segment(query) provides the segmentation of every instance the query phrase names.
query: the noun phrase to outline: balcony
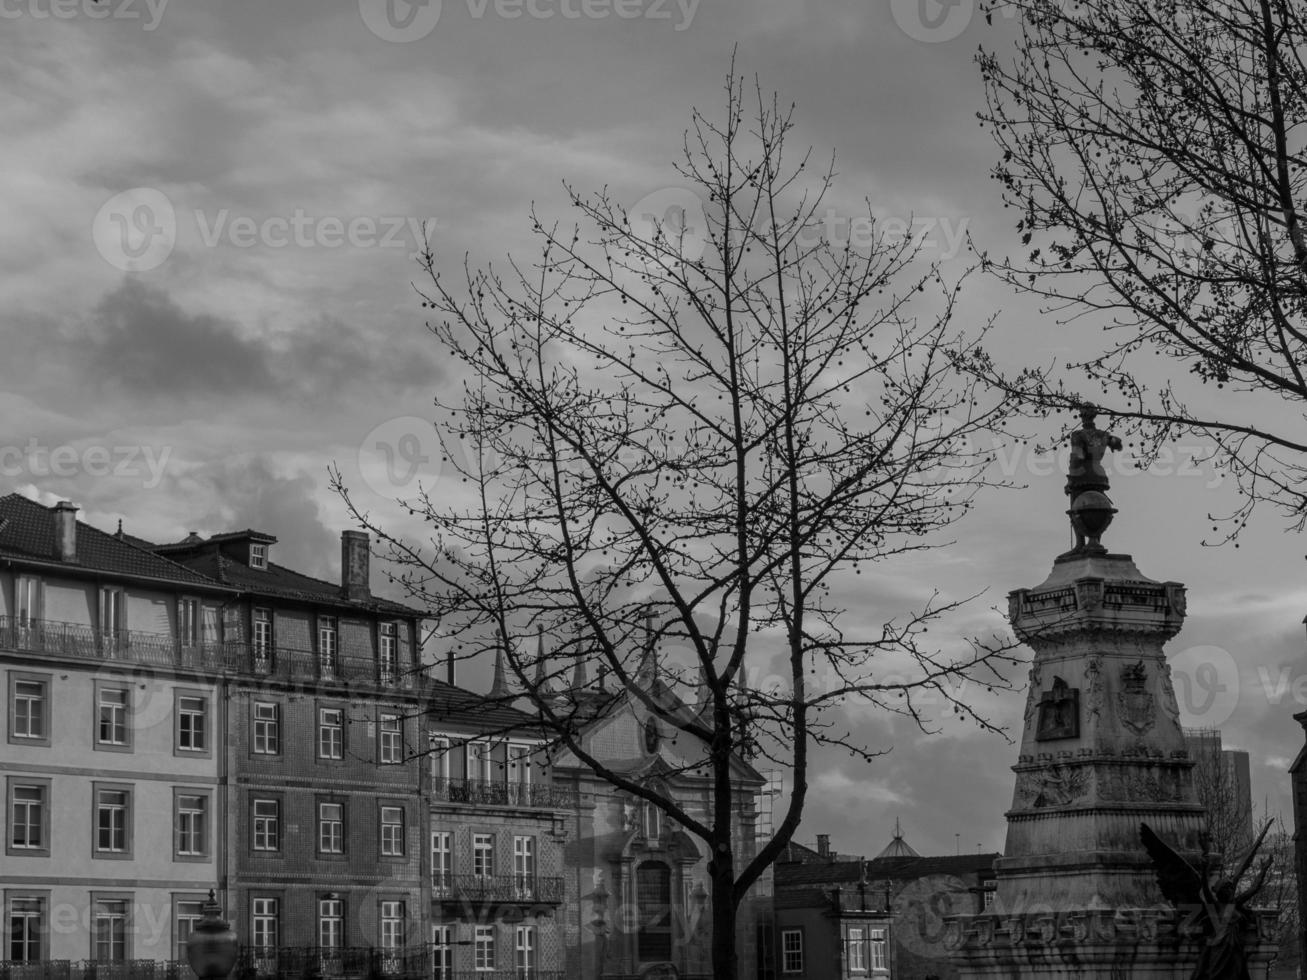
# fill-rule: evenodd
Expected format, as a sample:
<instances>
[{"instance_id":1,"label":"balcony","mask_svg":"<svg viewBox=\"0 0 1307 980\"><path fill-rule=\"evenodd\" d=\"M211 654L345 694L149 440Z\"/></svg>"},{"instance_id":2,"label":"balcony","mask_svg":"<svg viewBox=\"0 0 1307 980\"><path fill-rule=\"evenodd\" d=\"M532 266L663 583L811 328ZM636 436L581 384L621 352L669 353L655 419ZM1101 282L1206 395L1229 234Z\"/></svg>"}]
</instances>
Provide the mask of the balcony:
<instances>
[{"instance_id":1,"label":"balcony","mask_svg":"<svg viewBox=\"0 0 1307 980\"><path fill-rule=\"evenodd\" d=\"M554 809L569 809L577 805L573 794L568 790L547 784L448 778L432 778L431 797L433 801L461 804Z\"/></svg>"},{"instance_id":2,"label":"balcony","mask_svg":"<svg viewBox=\"0 0 1307 980\"><path fill-rule=\"evenodd\" d=\"M478 907L504 905L558 906L564 901L564 880L560 878L525 875L496 875L488 876L453 874L432 874L432 893L435 900L451 905Z\"/></svg>"},{"instance_id":3,"label":"balcony","mask_svg":"<svg viewBox=\"0 0 1307 980\"><path fill-rule=\"evenodd\" d=\"M336 655L324 659L312 650L272 649L242 641L189 643L173 635L127 630L104 632L91 626L46 620L20 621L14 617L0 616L0 649L91 662L108 661L192 670L227 676L250 675L280 680L295 680L409 690L416 686L415 676L397 671L393 663Z\"/></svg>"},{"instance_id":4,"label":"balcony","mask_svg":"<svg viewBox=\"0 0 1307 980\"><path fill-rule=\"evenodd\" d=\"M195 975L185 962L144 960L106 962L96 961L47 960L32 962L0 961L0 980L137 980L195 980Z\"/></svg>"}]
</instances>

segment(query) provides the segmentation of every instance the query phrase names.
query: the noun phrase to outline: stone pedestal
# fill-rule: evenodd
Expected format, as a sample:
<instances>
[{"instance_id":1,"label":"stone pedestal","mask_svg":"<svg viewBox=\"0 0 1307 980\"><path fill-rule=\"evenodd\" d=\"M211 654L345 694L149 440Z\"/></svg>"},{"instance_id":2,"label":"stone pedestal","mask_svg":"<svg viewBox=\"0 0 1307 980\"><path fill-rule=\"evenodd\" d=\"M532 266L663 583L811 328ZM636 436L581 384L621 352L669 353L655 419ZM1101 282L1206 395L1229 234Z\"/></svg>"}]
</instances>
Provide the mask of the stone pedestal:
<instances>
[{"instance_id":1,"label":"stone pedestal","mask_svg":"<svg viewBox=\"0 0 1307 980\"><path fill-rule=\"evenodd\" d=\"M1198 863L1204 812L1198 803L1163 644L1180 630L1185 613L1185 589L1177 582L1156 582L1143 576L1129 556L1103 553L1072 552L1057 559L1051 575L1040 586L1011 593L1008 616L1019 638L1034 650L1004 856L996 862L997 895L991 912L950 920L948 938L961 978L1189 979L1199 954L1198 920L1170 909L1157 886L1153 865L1139 840L1142 821L1194 864ZM1260 918L1254 934L1247 937L1252 977L1266 977L1269 926Z\"/></svg>"}]
</instances>

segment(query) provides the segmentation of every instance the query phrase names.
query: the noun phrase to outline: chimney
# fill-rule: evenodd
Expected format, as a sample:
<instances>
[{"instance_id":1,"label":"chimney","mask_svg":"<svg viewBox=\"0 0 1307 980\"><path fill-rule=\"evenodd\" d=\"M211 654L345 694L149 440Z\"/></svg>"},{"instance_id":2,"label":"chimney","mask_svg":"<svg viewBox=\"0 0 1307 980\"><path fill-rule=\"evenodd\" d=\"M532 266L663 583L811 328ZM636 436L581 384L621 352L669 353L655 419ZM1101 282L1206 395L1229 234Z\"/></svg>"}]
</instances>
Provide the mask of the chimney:
<instances>
[{"instance_id":1,"label":"chimney","mask_svg":"<svg viewBox=\"0 0 1307 980\"><path fill-rule=\"evenodd\" d=\"M820 857L827 859L831 857L830 846L830 834L819 834L816 836L817 844L817 850Z\"/></svg>"},{"instance_id":2,"label":"chimney","mask_svg":"<svg viewBox=\"0 0 1307 980\"><path fill-rule=\"evenodd\" d=\"M76 560L76 515L79 507L68 501L59 501L54 508L54 548L56 558L61 561L72 562Z\"/></svg>"},{"instance_id":3,"label":"chimney","mask_svg":"<svg viewBox=\"0 0 1307 980\"><path fill-rule=\"evenodd\" d=\"M370 598L370 537L366 532L346 530L341 533L341 586L346 600L365 600Z\"/></svg>"}]
</instances>

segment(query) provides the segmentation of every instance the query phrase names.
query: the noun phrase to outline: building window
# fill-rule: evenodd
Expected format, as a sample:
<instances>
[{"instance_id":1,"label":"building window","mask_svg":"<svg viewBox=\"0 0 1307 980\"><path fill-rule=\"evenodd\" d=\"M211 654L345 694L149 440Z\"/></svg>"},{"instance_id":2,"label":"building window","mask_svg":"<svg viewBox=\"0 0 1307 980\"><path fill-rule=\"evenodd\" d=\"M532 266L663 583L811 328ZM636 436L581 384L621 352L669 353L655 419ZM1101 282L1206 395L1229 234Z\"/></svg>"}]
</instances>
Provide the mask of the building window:
<instances>
[{"instance_id":1,"label":"building window","mask_svg":"<svg viewBox=\"0 0 1307 980\"><path fill-rule=\"evenodd\" d=\"M33 963L45 959L44 951L46 928L46 912L45 899L38 896L25 896L20 894L9 898L9 933L8 960L18 963Z\"/></svg>"},{"instance_id":2,"label":"building window","mask_svg":"<svg viewBox=\"0 0 1307 980\"><path fill-rule=\"evenodd\" d=\"M9 677L10 689L10 742L50 745L49 706L49 678L42 676L11 673Z\"/></svg>"},{"instance_id":3,"label":"building window","mask_svg":"<svg viewBox=\"0 0 1307 980\"><path fill-rule=\"evenodd\" d=\"M672 952L671 870L668 866L659 862L643 862L636 870L636 891L638 918L637 957L642 962L660 962L670 960Z\"/></svg>"},{"instance_id":4,"label":"building window","mask_svg":"<svg viewBox=\"0 0 1307 980\"><path fill-rule=\"evenodd\" d=\"M434 831L431 835L431 851L432 885L434 890L446 895L452 884L452 840L450 832Z\"/></svg>"},{"instance_id":5,"label":"building window","mask_svg":"<svg viewBox=\"0 0 1307 980\"><path fill-rule=\"evenodd\" d=\"M406 945L405 936L405 902L399 901L387 900L380 902L380 944L382 949L393 951L401 949Z\"/></svg>"},{"instance_id":6,"label":"building window","mask_svg":"<svg viewBox=\"0 0 1307 980\"><path fill-rule=\"evenodd\" d=\"M337 760L343 759L344 730L342 709L332 708L320 708L319 713L318 754L319 758Z\"/></svg>"},{"instance_id":7,"label":"building window","mask_svg":"<svg viewBox=\"0 0 1307 980\"><path fill-rule=\"evenodd\" d=\"M102 587L100 591L100 614L99 618L101 638L101 649L105 656L116 656L119 648L126 640L125 624L125 597L122 589L114 587Z\"/></svg>"},{"instance_id":8,"label":"building window","mask_svg":"<svg viewBox=\"0 0 1307 980\"><path fill-rule=\"evenodd\" d=\"M433 980L451 980L453 973L453 964L452 947L453 943L452 928L446 925L434 925L432 929L432 954Z\"/></svg>"},{"instance_id":9,"label":"building window","mask_svg":"<svg viewBox=\"0 0 1307 980\"><path fill-rule=\"evenodd\" d=\"M383 806L380 809L380 846L382 856L401 857L405 854L404 839L404 812L401 807Z\"/></svg>"},{"instance_id":10,"label":"building window","mask_svg":"<svg viewBox=\"0 0 1307 980\"><path fill-rule=\"evenodd\" d=\"M187 960L187 943L192 931L203 918L204 901L194 899L180 900L174 899L175 914L173 959L184 962Z\"/></svg>"},{"instance_id":11,"label":"building window","mask_svg":"<svg viewBox=\"0 0 1307 980\"><path fill-rule=\"evenodd\" d=\"M982 909L987 912L993 907L996 896L996 888L988 886L982 892Z\"/></svg>"},{"instance_id":12,"label":"building window","mask_svg":"<svg viewBox=\"0 0 1307 980\"><path fill-rule=\"evenodd\" d=\"M867 968L866 948L864 938L864 932L862 928L848 927L846 938L846 960L849 971L855 973L865 973Z\"/></svg>"},{"instance_id":13,"label":"building window","mask_svg":"<svg viewBox=\"0 0 1307 980\"><path fill-rule=\"evenodd\" d=\"M96 816L95 856L130 856L130 797L128 789L117 787L103 788L96 785L94 789Z\"/></svg>"},{"instance_id":14,"label":"building window","mask_svg":"<svg viewBox=\"0 0 1307 980\"><path fill-rule=\"evenodd\" d=\"M433 783L433 792L440 798L444 798L443 794L448 791L448 783L451 774L450 763L450 740L446 737L429 734L429 751L431 767L431 776Z\"/></svg>"},{"instance_id":15,"label":"building window","mask_svg":"<svg viewBox=\"0 0 1307 980\"><path fill-rule=\"evenodd\" d=\"M195 598L181 598L178 604L178 618L179 638L182 646L194 646L198 644L200 632L200 607L199 600Z\"/></svg>"},{"instance_id":16,"label":"building window","mask_svg":"<svg viewBox=\"0 0 1307 980\"><path fill-rule=\"evenodd\" d=\"M472 838L473 842L473 876L485 878L493 876L493 835L484 833L474 833Z\"/></svg>"},{"instance_id":17,"label":"building window","mask_svg":"<svg viewBox=\"0 0 1307 980\"><path fill-rule=\"evenodd\" d=\"M515 889L518 897L527 900L533 897L535 882L535 838L530 836L515 836L513 840L513 852Z\"/></svg>"},{"instance_id":18,"label":"building window","mask_svg":"<svg viewBox=\"0 0 1307 980\"><path fill-rule=\"evenodd\" d=\"M474 966L477 971L492 971L495 966L495 943L494 928L490 926L476 926L474 934Z\"/></svg>"},{"instance_id":19,"label":"building window","mask_svg":"<svg viewBox=\"0 0 1307 980\"><path fill-rule=\"evenodd\" d=\"M803 930L799 929L786 929L781 931L782 959L782 973L803 973L804 967Z\"/></svg>"},{"instance_id":20,"label":"building window","mask_svg":"<svg viewBox=\"0 0 1307 980\"><path fill-rule=\"evenodd\" d=\"M39 782L10 782L10 828L9 843L11 851L22 853L49 853L49 781Z\"/></svg>"},{"instance_id":21,"label":"building window","mask_svg":"<svg viewBox=\"0 0 1307 980\"><path fill-rule=\"evenodd\" d=\"M320 670L326 676L334 673L338 664L338 636L336 619L334 617L318 616L318 649Z\"/></svg>"},{"instance_id":22,"label":"building window","mask_svg":"<svg viewBox=\"0 0 1307 980\"><path fill-rule=\"evenodd\" d=\"M870 963L872 971L881 972L887 971L886 952L886 935L884 929L874 928L870 930Z\"/></svg>"},{"instance_id":23,"label":"building window","mask_svg":"<svg viewBox=\"0 0 1307 980\"><path fill-rule=\"evenodd\" d=\"M379 761L383 764L397 764L402 762L402 723L399 715L387 714L381 714L379 729Z\"/></svg>"},{"instance_id":24,"label":"building window","mask_svg":"<svg viewBox=\"0 0 1307 980\"><path fill-rule=\"evenodd\" d=\"M202 858L208 855L208 797L203 795L184 793L178 793L175 798L176 856L188 858Z\"/></svg>"},{"instance_id":25,"label":"building window","mask_svg":"<svg viewBox=\"0 0 1307 980\"><path fill-rule=\"evenodd\" d=\"M251 944L254 948L262 950L274 950L279 944L279 900L275 898L253 898L251 905Z\"/></svg>"},{"instance_id":26,"label":"building window","mask_svg":"<svg viewBox=\"0 0 1307 980\"><path fill-rule=\"evenodd\" d=\"M126 748L130 746L131 729L128 721L129 705L129 692L123 688L97 686L97 747Z\"/></svg>"},{"instance_id":27,"label":"building window","mask_svg":"<svg viewBox=\"0 0 1307 980\"><path fill-rule=\"evenodd\" d=\"M100 962L125 962L127 958L126 934L127 930L127 901L120 899L102 899L94 902L94 926L92 958Z\"/></svg>"},{"instance_id":28,"label":"building window","mask_svg":"<svg viewBox=\"0 0 1307 980\"><path fill-rule=\"evenodd\" d=\"M253 706L253 750L255 754L280 755L280 705L273 702L255 702Z\"/></svg>"},{"instance_id":29,"label":"building window","mask_svg":"<svg viewBox=\"0 0 1307 980\"><path fill-rule=\"evenodd\" d=\"M177 711L176 742L178 751L192 753L203 753L208 751L207 723L208 698L202 696L190 695L179 695L177 699Z\"/></svg>"},{"instance_id":30,"label":"building window","mask_svg":"<svg viewBox=\"0 0 1307 980\"><path fill-rule=\"evenodd\" d=\"M517 978L535 978L536 954L536 930L534 926L516 926L514 935L515 963Z\"/></svg>"},{"instance_id":31,"label":"building window","mask_svg":"<svg viewBox=\"0 0 1307 980\"><path fill-rule=\"evenodd\" d=\"M661 837L662 825L662 810L652 802L645 800L642 804L642 829L645 838L650 841L656 841Z\"/></svg>"},{"instance_id":32,"label":"building window","mask_svg":"<svg viewBox=\"0 0 1307 980\"><path fill-rule=\"evenodd\" d=\"M482 741L471 741L466 744L466 778L472 780L491 781L491 751L489 743Z\"/></svg>"},{"instance_id":33,"label":"building window","mask_svg":"<svg viewBox=\"0 0 1307 980\"><path fill-rule=\"evenodd\" d=\"M397 627L395 623L389 622L379 624L378 647L378 659L381 683L386 684L392 684L397 680L398 668L397 639Z\"/></svg>"},{"instance_id":34,"label":"building window","mask_svg":"<svg viewBox=\"0 0 1307 980\"><path fill-rule=\"evenodd\" d=\"M265 851L278 851L280 846L279 825L279 801L274 799L255 799L253 803L253 829L252 834L254 850Z\"/></svg>"},{"instance_id":35,"label":"building window","mask_svg":"<svg viewBox=\"0 0 1307 980\"><path fill-rule=\"evenodd\" d=\"M510 743L507 747L507 777L509 798L512 803L530 804L531 765L532 746Z\"/></svg>"},{"instance_id":36,"label":"building window","mask_svg":"<svg viewBox=\"0 0 1307 980\"><path fill-rule=\"evenodd\" d=\"M266 661L271 655L272 649L272 630L271 611L265 608L255 608L252 612L252 628L253 652L256 660Z\"/></svg>"},{"instance_id":37,"label":"building window","mask_svg":"<svg viewBox=\"0 0 1307 980\"><path fill-rule=\"evenodd\" d=\"M321 854L344 854L343 803L320 803L318 807L318 849Z\"/></svg>"},{"instance_id":38,"label":"building window","mask_svg":"<svg viewBox=\"0 0 1307 980\"><path fill-rule=\"evenodd\" d=\"M36 630L42 617L42 583L40 579L20 575L16 581L15 587L17 616L17 622L20 632L20 645L27 647L36 637L32 637L32 631Z\"/></svg>"},{"instance_id":39,"label":"building window","mask_svg":"<svg viewBox=\"0 0 1307 980\"><path fill-rule=\"evenodd\" d=\"M268 563L268 556L267 545L263 543L250 543L249 564L251 568L261 570L266 570Z\"/></svg>"},{"instance_id":40,"label":"building window","mask_svg":"<svg viewBox=\"0 0 1307 980\"><path fill-rule=\"evenodd\" d=\"M319 899L318 932L319 946L329 949L337 949L343 946L344 904L340 898L332 897Z\"/></svg>"}]
</instances>

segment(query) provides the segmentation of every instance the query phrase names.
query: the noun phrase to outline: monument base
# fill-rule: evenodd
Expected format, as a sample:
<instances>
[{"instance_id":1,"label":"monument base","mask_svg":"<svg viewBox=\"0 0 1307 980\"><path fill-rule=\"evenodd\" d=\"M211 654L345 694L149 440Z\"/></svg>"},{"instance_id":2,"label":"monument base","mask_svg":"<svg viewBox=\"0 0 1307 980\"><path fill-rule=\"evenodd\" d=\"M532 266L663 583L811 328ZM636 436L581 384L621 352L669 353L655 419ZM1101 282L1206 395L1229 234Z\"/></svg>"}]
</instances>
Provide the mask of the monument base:
<instances>
[{"instance_id":1,"label":"monument base","mask_svg":"<svg viewBox=\"0 0 1307 980\"><path fill-rule=\"evenodd\" d=\"M944 940L961 980L1191 980L1204 943L1196 921L1187 921L1170 908L1114 909L1099 908L1036 912L1015 915L992 912L949 919ZM1277 913L1258 909L1245 931L1244 944L1250 980L1266 980L1276 947L1272 937Z\"/></svg>"}]
</instances>

